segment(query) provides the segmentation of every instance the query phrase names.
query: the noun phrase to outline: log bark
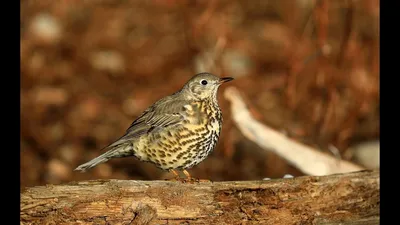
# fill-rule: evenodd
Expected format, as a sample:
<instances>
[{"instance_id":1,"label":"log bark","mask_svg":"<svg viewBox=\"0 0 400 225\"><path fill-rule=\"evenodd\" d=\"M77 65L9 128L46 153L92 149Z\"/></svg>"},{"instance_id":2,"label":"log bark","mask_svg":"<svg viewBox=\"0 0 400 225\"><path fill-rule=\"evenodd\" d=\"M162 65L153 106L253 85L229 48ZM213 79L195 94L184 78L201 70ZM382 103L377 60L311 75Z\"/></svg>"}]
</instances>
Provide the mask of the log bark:
<instances>
[{"instance_id":1,"label":"log bark","mask_svg":"<svg viewBox=\"0 0 400 225\"><path fill-rule=\"evenodd\" d=\"M285 179L242 181L187 183L183 183L176 181L143 181L121 180L99 180L76 182L59 185L50 185L27 188L21 194L21 224L272 224L276 225L285 224L364 224L379 224L380 204L379 182L380 178L379 171L361 171L352 173L338 174L326 176L307 176Z\"/></svg>"}]
</instances>

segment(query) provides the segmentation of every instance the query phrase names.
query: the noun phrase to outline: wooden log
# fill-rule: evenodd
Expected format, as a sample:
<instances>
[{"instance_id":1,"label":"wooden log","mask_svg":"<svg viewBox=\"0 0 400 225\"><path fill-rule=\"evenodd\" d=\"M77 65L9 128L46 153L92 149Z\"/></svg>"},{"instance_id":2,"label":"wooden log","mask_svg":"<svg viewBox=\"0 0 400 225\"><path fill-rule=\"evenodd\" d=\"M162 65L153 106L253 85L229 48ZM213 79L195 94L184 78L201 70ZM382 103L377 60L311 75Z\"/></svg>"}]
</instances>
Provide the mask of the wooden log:
<instances>
[{"instance_id":1,"label":"wooden log","mask_svg":"<svg viewBox=\"0 0 400 225\"><path fill-rule=\"evenodd\" d=\"M21 194L21 224L272 224L276 225L285 224L379 224L379 216L380 212L379 171L363 171L351 173L339 174L325 176L307 176L285 179L245 181L186 183L174 181L99 180L76 182L59 185L50 185L27 188Z\"/></svg>"}]
</instances>

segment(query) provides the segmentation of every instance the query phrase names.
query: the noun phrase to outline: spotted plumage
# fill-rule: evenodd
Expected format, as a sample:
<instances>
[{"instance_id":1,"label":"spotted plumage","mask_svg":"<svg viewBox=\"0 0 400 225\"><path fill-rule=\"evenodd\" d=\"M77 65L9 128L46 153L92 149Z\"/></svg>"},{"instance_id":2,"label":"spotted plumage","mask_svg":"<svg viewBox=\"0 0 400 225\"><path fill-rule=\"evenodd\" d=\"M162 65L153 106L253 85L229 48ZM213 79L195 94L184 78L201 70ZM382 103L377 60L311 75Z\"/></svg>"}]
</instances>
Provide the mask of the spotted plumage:
<instances>
[{"instance_id":1,"label":"spotted plumage","mask_svg":"<svg viewBox=\"0 0 400 225\"><path fill-rule=\"evenodd\" d=\"M183 170L186 176L191 176L186 170L202 162L214 149L218 141L222 126L222 114L217 101L217 95L218 87L223 83L231 80L234 78L220 78L209 73L201 73L196 75L186 83L181 90L171 95L161 99L144 111L131 125L127 130L124 136L105 148L109 151L88 162L81 165L75 169L83 172L93 167L110 159L130 156L134 156L141 161L154 163L158 168L170 171L177 175L175 169Z\"/></svg>"}]
</instances>

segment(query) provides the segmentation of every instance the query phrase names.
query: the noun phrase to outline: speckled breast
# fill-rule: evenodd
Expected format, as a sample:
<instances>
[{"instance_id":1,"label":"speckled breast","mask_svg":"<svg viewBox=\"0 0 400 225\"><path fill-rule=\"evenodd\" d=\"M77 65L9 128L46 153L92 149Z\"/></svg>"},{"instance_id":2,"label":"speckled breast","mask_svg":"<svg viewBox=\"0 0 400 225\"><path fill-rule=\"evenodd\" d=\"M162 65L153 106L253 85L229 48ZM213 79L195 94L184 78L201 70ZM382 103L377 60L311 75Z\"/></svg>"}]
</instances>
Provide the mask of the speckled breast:
<instances>
[{"instance_id":1,"label":"speckled breast","mask_svg":"<svg viewBox=\"0 0 400 225\"><path fill-rule=\"evenodd\" d=\"M148 158L143 160L152 162L158 167L165 170L176 169L187 169L196 165L205 159L212 151L215 147L218 141L222 126L222 115L217 103L199 102L195 102L185 106L184 115L184 120L178 125L167 128L160 132L150 141L143 143L146 147L146 154L142 156Z\"/></svg>"}]
</instances>

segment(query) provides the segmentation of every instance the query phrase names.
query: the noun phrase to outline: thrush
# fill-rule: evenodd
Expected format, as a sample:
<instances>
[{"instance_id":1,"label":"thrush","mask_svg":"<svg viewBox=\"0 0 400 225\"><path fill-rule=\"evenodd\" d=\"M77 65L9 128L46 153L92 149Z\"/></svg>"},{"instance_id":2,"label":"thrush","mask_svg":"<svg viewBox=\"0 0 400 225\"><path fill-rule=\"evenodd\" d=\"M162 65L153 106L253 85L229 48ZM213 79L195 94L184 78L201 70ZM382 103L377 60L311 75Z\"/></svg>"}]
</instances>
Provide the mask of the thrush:
<instances>
[{"instance_id":1,"label":"thrush","mask_svg":"<svg viewBox=\"0 0 400 225\"><path fill-rule=\"evenodd\" d=\"M108 151L103 154L77 167L75 170L83 172L113 158L117 158L133 156L141 161L154 163L158 168L174 173L176 179L180 179L176 170L181 170L186 176L188 180L192 179L190 174L187 170L203 161L214 149L218 141L221 131L223 119L221 111L217 101L217 93L219 86L223 83L233 80L231 77L220 78L210 73L199 73L194 76L184 85L182 89L175 93L159 100L148 108L135 120L132 123L124 135L114 142L104 148Z\"/></svg>"}]
</instances>

